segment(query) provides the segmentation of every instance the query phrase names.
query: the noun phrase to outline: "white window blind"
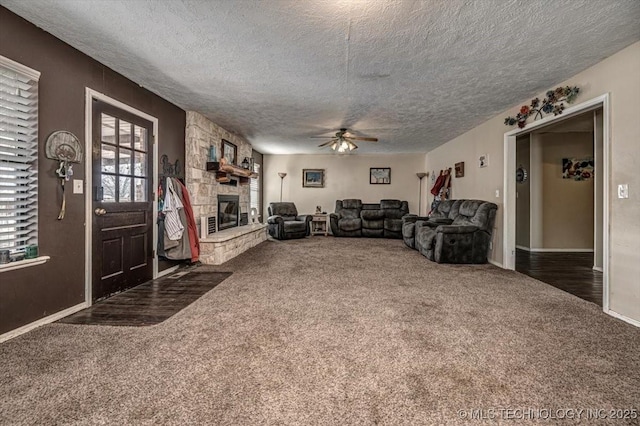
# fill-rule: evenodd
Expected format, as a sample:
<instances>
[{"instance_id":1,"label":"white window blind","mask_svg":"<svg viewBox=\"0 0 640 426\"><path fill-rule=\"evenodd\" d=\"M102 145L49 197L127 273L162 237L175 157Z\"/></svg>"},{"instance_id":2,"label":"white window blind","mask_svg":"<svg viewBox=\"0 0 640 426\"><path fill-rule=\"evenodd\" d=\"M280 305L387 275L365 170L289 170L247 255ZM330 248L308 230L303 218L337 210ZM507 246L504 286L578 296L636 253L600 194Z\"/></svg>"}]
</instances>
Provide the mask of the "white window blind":
<instances>
[{"instance_id":1,"label":"white window blind","mask_svg":"<svg viewBox=\"0 0 640 426\"><path fill-rule=\"evenodd\" d=\"M256 208L260 215L260 205L259 207L260 192L259 177L258 178L252 178L250 181L250 208ZM254 171L259 176L260 172L260 165L254 163Z\"/></svg>"},{"instance_id":2,"label":"white window blind","mask_svg":"<svg viewBox=\"0 0 640 426\"><path fill-rule=\"evenodd\" d=\"M37 221L38 217L37 194L38 113L38 82L40 73L24 66L0 55L0 249L19 250L37 242Z\"/></svg>"}]
</instances>

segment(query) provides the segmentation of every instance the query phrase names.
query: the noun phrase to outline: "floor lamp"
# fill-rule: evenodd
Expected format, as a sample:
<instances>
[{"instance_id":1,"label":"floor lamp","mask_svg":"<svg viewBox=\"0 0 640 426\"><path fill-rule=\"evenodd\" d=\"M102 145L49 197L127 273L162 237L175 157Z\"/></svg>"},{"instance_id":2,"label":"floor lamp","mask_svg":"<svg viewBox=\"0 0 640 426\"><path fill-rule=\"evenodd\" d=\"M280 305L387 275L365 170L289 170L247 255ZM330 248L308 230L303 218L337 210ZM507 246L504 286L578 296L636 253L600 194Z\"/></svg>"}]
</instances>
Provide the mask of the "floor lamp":
<instances>
[{"instance_id":1,"label":"floor lamp","mask_svg":"<svg viewBox=\"0 0 640 426\"><path fill-rule=\"evenodd\" d=\"M419 179L420 180L419 191L419 206L418 217L421 213L421 198L422 190L421 192L422 181L424 177L428 175L428 173L420 172L419 172L415 174Z\"/></svg>"},{"instance_id":2,"label":"floor lamp","mask_svg":"<svg viewBox=\"0 0 640 426\"><path fill-rule=\"evenodd\" d=\"M281 172L278 173L278 174L281 179L280 197L280 202L282 202L282 198L283 184L284 177L286 177L287 173Z\"/></svg>"}]
</instances>

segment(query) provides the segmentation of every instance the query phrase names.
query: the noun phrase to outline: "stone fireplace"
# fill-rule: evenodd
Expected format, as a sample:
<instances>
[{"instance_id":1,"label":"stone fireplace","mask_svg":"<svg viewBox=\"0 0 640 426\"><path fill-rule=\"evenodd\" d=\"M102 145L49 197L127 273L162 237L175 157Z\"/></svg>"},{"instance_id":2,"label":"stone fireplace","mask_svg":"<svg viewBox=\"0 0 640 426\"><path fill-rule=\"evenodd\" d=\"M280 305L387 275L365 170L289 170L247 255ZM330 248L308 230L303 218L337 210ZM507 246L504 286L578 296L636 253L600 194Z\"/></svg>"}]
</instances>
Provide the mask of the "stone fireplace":
<instances>
[{"instance_id":1,"label":"stone fireplace","mask_svg":"<svg viewBox=\"0 0 640 426\"><path fill-rule=\"evenodd\" d=\"M234 181L224 183L216 181L216 173L207 170L210 147L215 147L218 158L221 152L222 138L237 146L237 157L239 161L252 155L252 146L244 139L227 131L196 112L188 111L186 115L185 166L186 185L190 193L194 216L201 219L199 224L200 246L200 262L217 265L225 262L267 239L266 224L254 224L246 225L250 202L249 185Z\"/></svg>"}]
</instances>

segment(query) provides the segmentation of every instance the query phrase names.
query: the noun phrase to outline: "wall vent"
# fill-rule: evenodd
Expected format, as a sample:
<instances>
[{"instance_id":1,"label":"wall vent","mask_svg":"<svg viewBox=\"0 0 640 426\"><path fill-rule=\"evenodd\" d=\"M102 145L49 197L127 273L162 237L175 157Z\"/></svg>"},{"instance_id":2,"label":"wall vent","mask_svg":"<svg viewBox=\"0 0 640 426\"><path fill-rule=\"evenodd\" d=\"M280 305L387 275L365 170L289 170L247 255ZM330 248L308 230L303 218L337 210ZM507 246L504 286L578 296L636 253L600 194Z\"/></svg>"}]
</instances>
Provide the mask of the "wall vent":
<instances>
[{"instance_id":1,"label":"wall vent","mask_svg":"<svg viewBox=\"0 0 640 426\"><path fill-rule=\"evenodd\" d=\"M207 238L208 235L216 232L217 228L217 220L216 216L201 216L201 234L200 238L203 239Z\"/></svg>"}]
</instances>

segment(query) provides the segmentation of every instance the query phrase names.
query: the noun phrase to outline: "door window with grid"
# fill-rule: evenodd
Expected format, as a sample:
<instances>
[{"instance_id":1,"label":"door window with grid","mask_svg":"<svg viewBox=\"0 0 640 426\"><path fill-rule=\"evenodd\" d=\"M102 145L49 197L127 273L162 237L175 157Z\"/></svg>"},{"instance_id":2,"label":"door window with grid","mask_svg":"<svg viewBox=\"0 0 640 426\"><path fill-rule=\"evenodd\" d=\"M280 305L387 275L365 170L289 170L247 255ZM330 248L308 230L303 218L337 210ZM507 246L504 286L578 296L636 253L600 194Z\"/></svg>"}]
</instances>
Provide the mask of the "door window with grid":
<instances>
[{"instance_id":1,"label":"door window with grid","mask_svg":"<svg viewBox=\"0 0 640 426\"><path fill-rule=\"evenodd\" d=\"M148 172L147 168L148 144L147 129L102 112L101 117L101 174L102 202L147 202Z\"/></svg>"}]
</instances>

